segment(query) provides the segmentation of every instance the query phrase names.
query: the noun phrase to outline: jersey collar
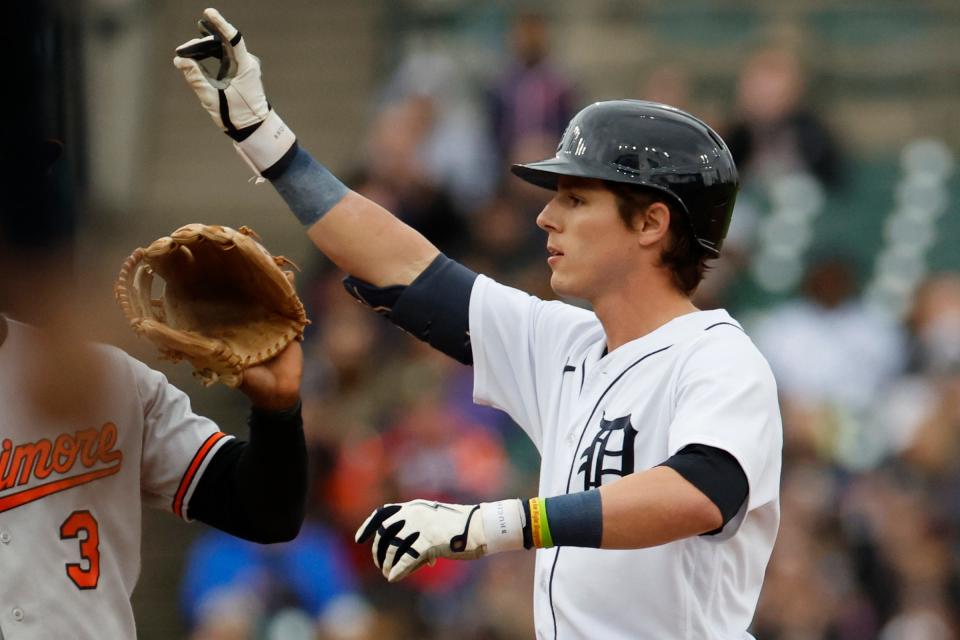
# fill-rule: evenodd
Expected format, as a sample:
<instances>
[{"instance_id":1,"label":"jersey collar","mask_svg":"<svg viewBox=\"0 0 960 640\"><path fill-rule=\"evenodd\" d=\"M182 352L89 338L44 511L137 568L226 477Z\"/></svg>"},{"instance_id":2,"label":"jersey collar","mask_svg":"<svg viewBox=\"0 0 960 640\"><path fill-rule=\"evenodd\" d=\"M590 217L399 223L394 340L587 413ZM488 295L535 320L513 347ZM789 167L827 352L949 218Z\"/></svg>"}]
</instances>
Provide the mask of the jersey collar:
<instances>
[{"instance_id":1,"label":"jersey collar","mask_svg":"<svg viewBox=\"0 0 960 640\"><path fill-rule=\"evenodd\" d=\"M651 351L681 342L700 334L705 329L713 324L727 322L740 326L725 310L721 309L697 311L677 316L649 333L639 337L620 346L612 352L607 352L605 336L596 352L596 360L615 361L622 357L629 358L633 357L637 350L647 348Z\"/></svg>"}]
</instances>

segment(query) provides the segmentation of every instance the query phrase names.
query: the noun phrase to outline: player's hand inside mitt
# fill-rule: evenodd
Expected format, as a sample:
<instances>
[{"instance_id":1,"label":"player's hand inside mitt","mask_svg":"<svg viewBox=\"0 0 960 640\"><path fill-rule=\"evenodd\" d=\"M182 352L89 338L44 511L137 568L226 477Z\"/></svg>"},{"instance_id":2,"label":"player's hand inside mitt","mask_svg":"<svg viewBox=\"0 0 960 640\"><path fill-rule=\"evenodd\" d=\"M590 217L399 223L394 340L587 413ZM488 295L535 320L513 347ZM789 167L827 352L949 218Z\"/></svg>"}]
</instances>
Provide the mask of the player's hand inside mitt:
<instances>
[{"instance_id":1,"label":"player's hand inside mitt","mask_svg":"<svg viewBox=\"0 0 960 640\"><path fill-rule=\"evenodd\" d=\"M159 347L162 357L175 361L187 358L207 386L217 381L232 387L240 386L248 369L251 377L243 388L257 404L283 403L291 400L289 390L299 384L302 359L298 348L291 352L284 351L291 342L301 340L308 320L292 282L292 273L281 268L289 261L271 255L245 226L238 230L223 226L191 224L134 251L123 265L114 288L115 296L133 329ZM265 365L283 352L285 356Z\"/></svg>"},{"instance_id":2,"label":"player's hand inside mitt","mask_svg":"<svg viewBox=\"0 0 960 640\"><path fill-rule=\"evenodd\" d=\"M406 503L384 505L371 514L355 534L356 543L364 543L372 539L372 558L389 582L399 581L425 564L433 565L438 557L469 561L494 552L523 548L522 531L522 508L518 499L475 505L448 504L424 500L414 500Z\"/></svg>"},{"instance_id":3,"label":"player's hand inside mitt","mask_svg":"<svg viewBox=\"0 0 960 640\"><path fill-rule=\"evenodd\" d=\"M243 378L239 388L251 401L254 406L263 409L275 411L286 410L296 406L300 398L300 389L303 370L303 350L298 340L293 340L277 355L271 359L243 370Z\"/></svg>"}]
</instances>

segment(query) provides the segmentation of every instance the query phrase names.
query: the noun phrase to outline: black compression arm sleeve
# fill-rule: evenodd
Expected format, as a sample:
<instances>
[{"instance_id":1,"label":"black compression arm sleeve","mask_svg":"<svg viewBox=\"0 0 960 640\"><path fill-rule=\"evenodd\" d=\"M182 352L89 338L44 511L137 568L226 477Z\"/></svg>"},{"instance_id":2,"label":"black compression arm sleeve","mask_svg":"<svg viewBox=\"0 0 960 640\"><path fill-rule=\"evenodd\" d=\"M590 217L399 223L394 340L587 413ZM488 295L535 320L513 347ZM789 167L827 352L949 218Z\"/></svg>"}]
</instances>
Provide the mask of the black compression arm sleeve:
<instances>
[{"instance_id":1,"label":"black compression arm sleeve","mask_svg":"<svg viewBox=\"0 0 960 640\"><path fill-rule=\"evenodd\" d=\"M442 352L467 365L472 365L472 350L469 333L469 307L472 289L478 274L440 253L429 266L408 286L399 285L376 287L351 276L345 277L344 284L347 291L358 300L385 316L396 325Z\"/></svg>"},{"instance_id":2,"label":"black compression arm sleeve","mask_svg":"<svg viewBox=\"0 0 960 640\"><path fill-rule=\"evenodd\" d=\"M693 444L685 447L660 465L672 468L703 493L717 506L721 513L724 527L736 515L747 498L749 487L747 477L737 460L729 453L721 449L700 444ZM713 535L721 531L722 527L706 534Z\"/></svg>"},{"instance_id":3,"label":"black compression arm sleeve","mask_svg":"<svg viewBox=\"0 0 960 640\"><path fill-rule=\"evenodd\" d=\"M236 536L259 543L270 543L292 540L298 533L304 517L307 486L307 455L299 404L295 409L277 412L265 411L253 408L249 418L250 436L248 442L231 440L219 449L200 478L188 508L188 516Z\"/></svg>"}]
</instances>

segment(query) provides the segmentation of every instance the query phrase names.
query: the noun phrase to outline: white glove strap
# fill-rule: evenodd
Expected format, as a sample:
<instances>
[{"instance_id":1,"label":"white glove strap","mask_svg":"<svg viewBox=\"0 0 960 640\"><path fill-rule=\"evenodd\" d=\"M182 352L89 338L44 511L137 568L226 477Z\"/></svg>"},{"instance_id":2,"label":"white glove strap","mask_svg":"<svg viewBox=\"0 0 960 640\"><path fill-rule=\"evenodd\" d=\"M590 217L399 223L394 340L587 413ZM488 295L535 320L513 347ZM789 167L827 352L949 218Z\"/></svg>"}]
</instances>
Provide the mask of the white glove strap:
<instances>
[{"instance_id":1,"label":"white glove strap","mask_svg":"<svg viewBox=\"0 0 960 640\"><path fill-rule=\"evenodd\" d=\"M285 124L275 111L271 110L258 129L243 141L238 143L234 142L234 146L238 153L255 172L258 176L266 169L277 163L292 146L296 140L296 136Z\"/></svg>"},{"instance_id":2,"label":"white glove strap","mask_svg":"<svg viewBox=\"0 0 960 640\"><path fill-rule=\"evenodd\" d=\"M480 503L480 513L486 539L486 554L523 549L523 531L524 521L522 502L518 499L510 499L491 503Z\"/></svg>"}]
</instances>

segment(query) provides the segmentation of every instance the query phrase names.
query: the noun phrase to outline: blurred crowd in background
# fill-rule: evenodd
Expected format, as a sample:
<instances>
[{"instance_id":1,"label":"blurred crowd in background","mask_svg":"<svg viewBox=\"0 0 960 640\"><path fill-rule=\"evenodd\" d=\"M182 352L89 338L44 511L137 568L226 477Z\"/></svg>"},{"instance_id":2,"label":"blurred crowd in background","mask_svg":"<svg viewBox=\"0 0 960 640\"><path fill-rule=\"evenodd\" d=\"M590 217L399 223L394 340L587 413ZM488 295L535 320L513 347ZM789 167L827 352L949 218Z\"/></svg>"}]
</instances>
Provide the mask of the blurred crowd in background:
<instances>
[{"instance_id":1,"label":"blurred crowd in background","mask_svg":"<svg viewBox=\"0 0 960 640\"><path fill-rule=\"evenodd\" d=\"M801 57L791 46L768 43L754 49L740 65L729 103L698 102L689 68L665 63L617 96L667 102L702 116L726 138L740 168L743 187L725 251L696 296L700 308L724 307L741 320L777 374L785 430L781 529L752 629L764 640L943 640L960 637L960 238L952 233L960 209L952 149L936 137L911 140L896 153L887 173L871 174L817 107ZM504 414L472 404L471 371L406 336L342 292L341 274L319 257L297 280L313 322L305 344L307 364L303 396L313 478L308 524L294 543L261 548L206 529L187 550L179 591L183 624L193 640L330 638L335 639L399 638L497 640L532 637L532 553L506 554L471 563L442 561L397 585L388 585L370 561L369 549L352 543L355 529L378 504L420 498L466 503L537 494L538 455L526 437ZM551 156L568 119L595 96L555 57L548 15L529 11L511 19L496 71L481 79L465 73L443 50L411 51L386 70L365 140L344 177L352 188L394 212L470 268L547 299L551 297L544 239L533 221L549 194L508 176L509 163Z\"/></svg>"}]
</instances>

